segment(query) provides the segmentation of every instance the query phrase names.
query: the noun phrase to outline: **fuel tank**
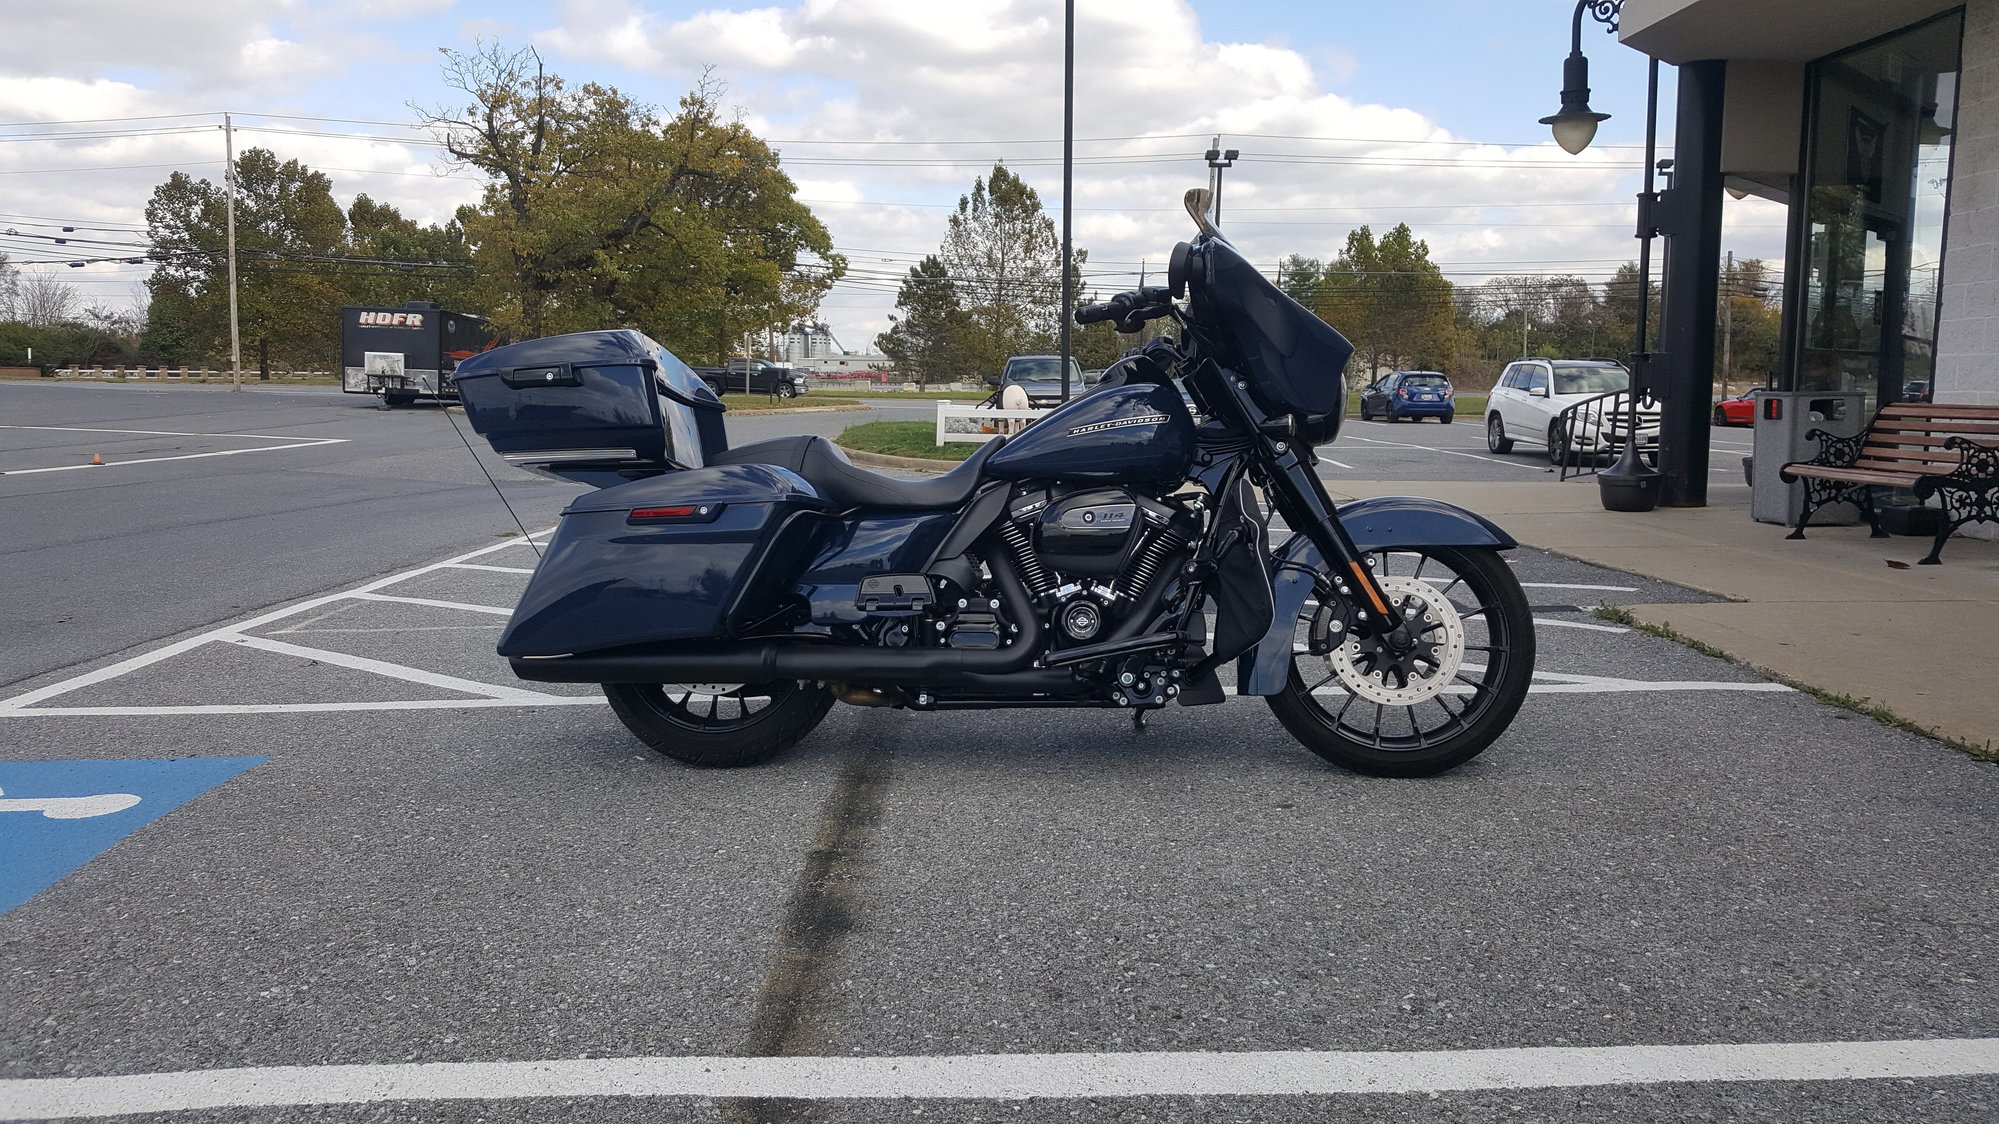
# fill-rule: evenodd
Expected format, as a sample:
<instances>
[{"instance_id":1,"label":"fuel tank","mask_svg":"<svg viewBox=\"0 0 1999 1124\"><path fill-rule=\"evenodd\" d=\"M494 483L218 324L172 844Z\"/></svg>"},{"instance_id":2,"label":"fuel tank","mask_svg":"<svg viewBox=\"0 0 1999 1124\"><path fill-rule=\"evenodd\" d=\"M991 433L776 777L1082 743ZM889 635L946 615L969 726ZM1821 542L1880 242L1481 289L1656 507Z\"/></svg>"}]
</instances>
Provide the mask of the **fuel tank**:
<instances>
[{"instance_id":1,"label":"fuel tank","mask_svg":"<svg viewBox=\"0 0 1999 1124\"><path fill-rule=\"evenodd\" d=\"M1117 483L1142 483L1182 479L1196 451L1194 421L1185 402L1174 388L1156 383L1103 387L1058 408L1013 437L986 462L985 471L989 477L1016 480L1039 479Z\"/></svg>"}]
</instances>

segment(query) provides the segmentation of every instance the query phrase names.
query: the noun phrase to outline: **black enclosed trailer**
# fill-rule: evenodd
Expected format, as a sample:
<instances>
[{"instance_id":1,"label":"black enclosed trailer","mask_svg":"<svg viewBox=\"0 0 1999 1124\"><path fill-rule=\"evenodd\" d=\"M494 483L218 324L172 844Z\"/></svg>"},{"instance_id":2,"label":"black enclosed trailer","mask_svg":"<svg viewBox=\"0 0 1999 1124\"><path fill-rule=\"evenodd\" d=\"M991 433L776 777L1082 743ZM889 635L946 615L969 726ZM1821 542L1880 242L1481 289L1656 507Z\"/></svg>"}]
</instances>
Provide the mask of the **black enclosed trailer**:
<instances>
[{"instance_id":1,"label":"black enclosed trailer","mask_svg":"<svg viewBox=\"0 0 1999 1124\"><path fill-rule=\"evenodd\" d=\"M497 338L493 328L481 317L443 310L433 302L412 301L400 307L342 307L341 360L344 392L380 395L389 406L408 404L420 398L456 398L450 377L459 362L494 346Z\"/></svg>"}]
</instances>

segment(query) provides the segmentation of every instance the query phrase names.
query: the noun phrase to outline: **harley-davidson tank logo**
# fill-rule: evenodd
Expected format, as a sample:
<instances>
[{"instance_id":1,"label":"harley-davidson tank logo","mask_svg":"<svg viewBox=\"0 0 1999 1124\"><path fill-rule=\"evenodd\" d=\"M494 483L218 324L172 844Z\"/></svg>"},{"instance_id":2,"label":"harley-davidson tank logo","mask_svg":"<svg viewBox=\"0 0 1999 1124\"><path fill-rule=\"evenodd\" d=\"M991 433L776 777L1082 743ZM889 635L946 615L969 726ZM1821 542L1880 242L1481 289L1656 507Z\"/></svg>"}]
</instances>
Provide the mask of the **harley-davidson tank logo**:
<instances>
[{"instance_id":1,"label":"harley-davidson tank logo","mask_svg":"<svg viewBox=\"0 0 1999 1124\"><path fill-rule=\"evenodd\" d=\"M1075 436L1131 426L1161 424L1168 422L1170 418L1163 414L1149 414L1116 419L1073 428L1067 431L1067 436Z\"/></svg>"}]
</instances>

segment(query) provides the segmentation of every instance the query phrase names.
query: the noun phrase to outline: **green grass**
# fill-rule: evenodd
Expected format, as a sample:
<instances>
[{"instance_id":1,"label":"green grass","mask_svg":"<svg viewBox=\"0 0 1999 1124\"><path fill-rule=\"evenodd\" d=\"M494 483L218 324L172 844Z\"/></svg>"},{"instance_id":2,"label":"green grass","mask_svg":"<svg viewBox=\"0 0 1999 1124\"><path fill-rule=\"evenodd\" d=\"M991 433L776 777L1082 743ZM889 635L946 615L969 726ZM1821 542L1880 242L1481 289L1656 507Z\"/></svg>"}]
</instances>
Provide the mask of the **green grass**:
<instances>
[{"instance_id":1,"label":"green grass","mask_svg":"<svg viewBox=\"0 0 1999 1124\"><path fill-rule=\"evenodd\" d=\"M855 388L843 388L829 393L854 396L864 401L872 399L931 400L954 401L973 404L985 400L986 394L972 391L908 391L904 390L880 391ZM828 392L814 390L811 395Z\"/></svg>"},{"instance_id":2,"label":"green grass","mask_svg":"<svg viewBox=\"0 0 1999 1124\"><path fill-rule=\"evenodd\" d=\"M1476 395L1462 393L1455 396L1453 406L1455 416L1453 421L1474 422L1482 425L1488 396L1480 394ZM1352 392L1348 395L1347 416L1358 420L1360 396L1359 392Z\"/></svg>"},{"instance_id":3,"label":"green grass","mask_svg":"<svg viewBox=\"0 0 1999 1124\"><path fill-rule=\"evenodd\" d=\"M1923 726L1868 698L1826 690L1758 668L1760 673L1785 684L1825 704L1867 717L1884 726L1940 741L1972 757L1987 761L1999 761L1999 746L1990 740L1974 743L1943 735L1933 728ZM1732 664L1741 664L1740 660L1728 653L1677 631L1670 624L1656 625L1639 620L1627 610L1616 606L1598 606L1593 614L1600 619L1680 644L1704 655Z\"/></svg>"},{"instance_id":4,"label":"green grass","mask_svg":"<svg viewBox=\"0 0 1999 1124\"><path fill-rule=\"evenodd\" d=\"M728 394L722 396L722 400L732 411L745 412L759 412L815 406L820 407L858 405L857 399L846 397L824 396L810 394L796 398L787 399L761 394Z\"/></svg>"},{"instance_id":5,"label":"green grass","mask_svg":"<svg viewBox=\"0 0 1999 1124\"><path fill-rule=\"evenodd\" d=\"M982 447L976 442L955 442L942 446L934 444L936 428L934 422L902 422L880 421L848 427L836 439L837 443L848 448L881 454L944 461L961 461Z\"/></svg>"}]
</instances>

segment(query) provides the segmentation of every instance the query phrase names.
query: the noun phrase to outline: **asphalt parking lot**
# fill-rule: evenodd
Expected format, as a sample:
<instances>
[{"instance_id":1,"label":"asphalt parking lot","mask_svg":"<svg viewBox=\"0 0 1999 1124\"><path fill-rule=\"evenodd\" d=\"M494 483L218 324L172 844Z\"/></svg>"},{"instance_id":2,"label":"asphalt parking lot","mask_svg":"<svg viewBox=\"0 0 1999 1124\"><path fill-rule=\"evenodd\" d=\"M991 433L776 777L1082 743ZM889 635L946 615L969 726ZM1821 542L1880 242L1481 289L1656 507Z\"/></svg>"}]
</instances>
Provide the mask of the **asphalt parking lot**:
<instances>
[{"instance_id":1,"label":"asphalt parking lot","mask_svg":"<svg viewBox=\"0 0 1999 1124\"><path fill-rule=\"evenodd\" d=\"M531 543L478 524L434 530L430 554L207 619L78 660L50 651L0 693L0 1119L864 1121L1994 1120L1999 1110L1992 768L1588 612L1595 604L1698 601L1707 595L1525 550L1512 560L1535 605L1542 654L1534 692L1510 732L1471 765L1429 781L1371 780L1333 770L1293 742L1258 699L1162 712L1140 733L1118 712L909 713L839 707L807 741L762 768L684 769L637 744L590 689L515 682L491 646L536 557ZM1325 455L1327 475L1544 471L1530 456L1480 457L1476 426L1357 426ZM268 455L326 457L379 438L379 415L354 413L313 431L350 442ZM1 482L0 503L41 511L50 475ZM193 472L189 460L121 472Z\"/></svg>"}]
</instances>

